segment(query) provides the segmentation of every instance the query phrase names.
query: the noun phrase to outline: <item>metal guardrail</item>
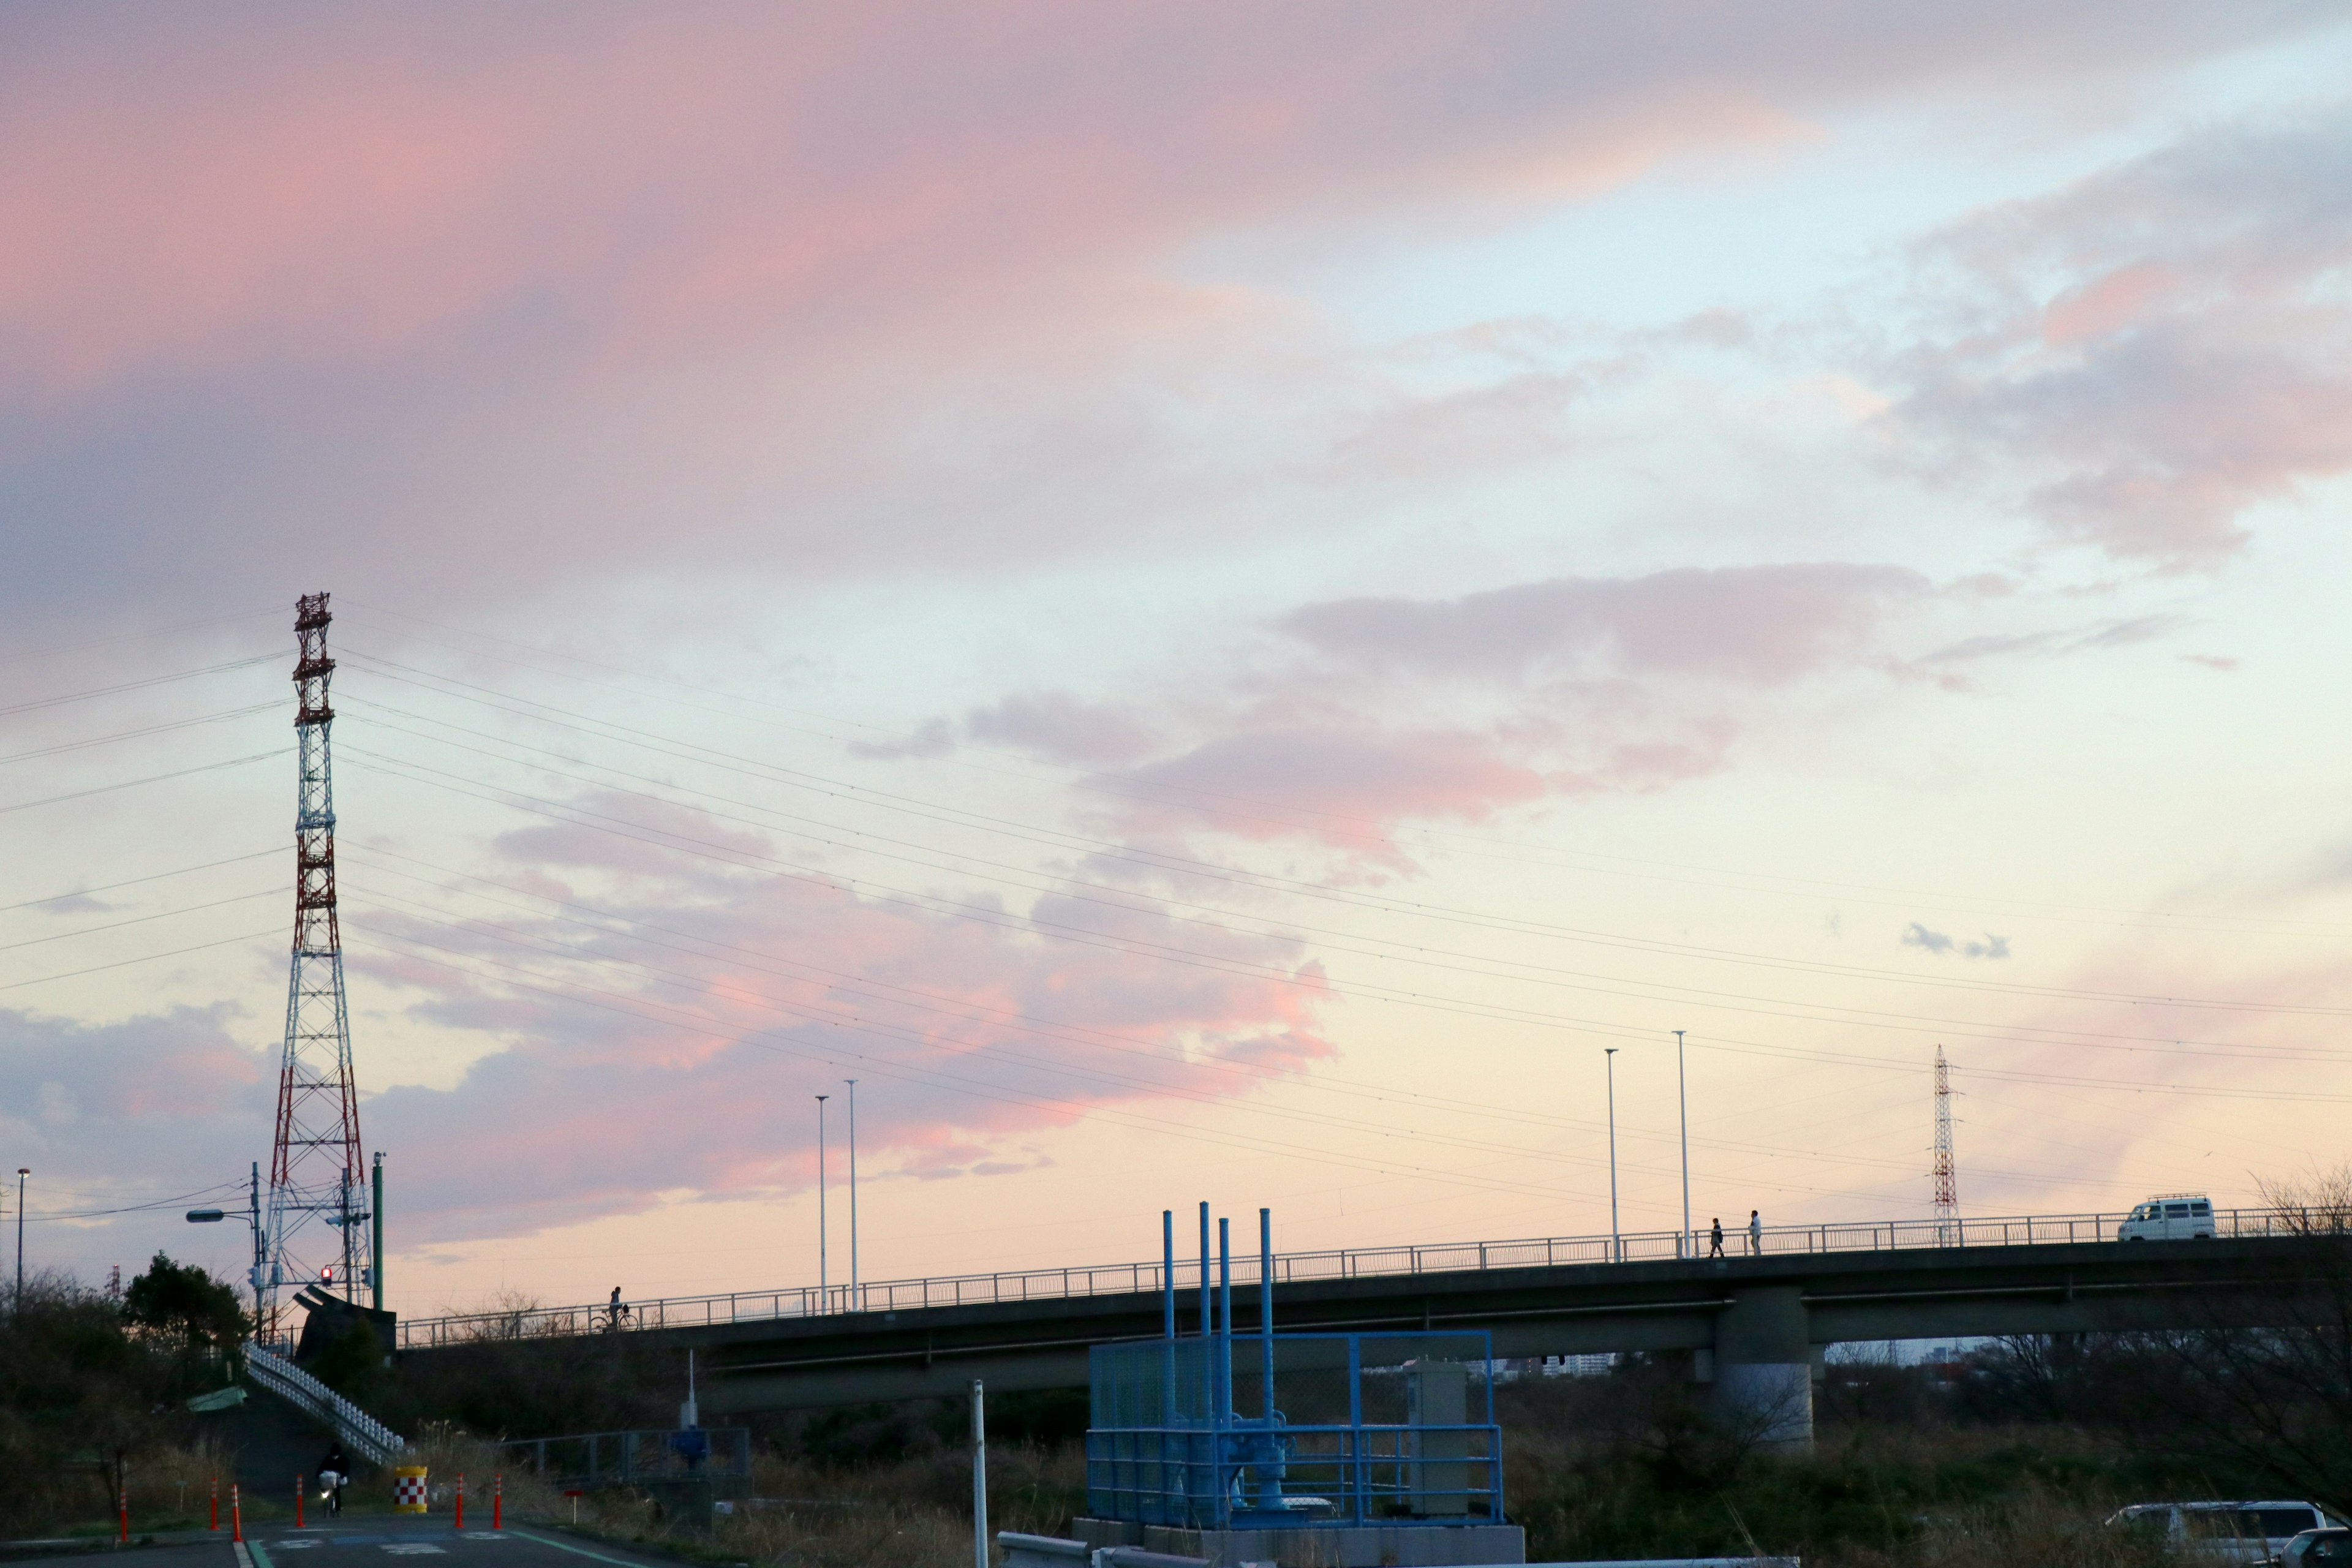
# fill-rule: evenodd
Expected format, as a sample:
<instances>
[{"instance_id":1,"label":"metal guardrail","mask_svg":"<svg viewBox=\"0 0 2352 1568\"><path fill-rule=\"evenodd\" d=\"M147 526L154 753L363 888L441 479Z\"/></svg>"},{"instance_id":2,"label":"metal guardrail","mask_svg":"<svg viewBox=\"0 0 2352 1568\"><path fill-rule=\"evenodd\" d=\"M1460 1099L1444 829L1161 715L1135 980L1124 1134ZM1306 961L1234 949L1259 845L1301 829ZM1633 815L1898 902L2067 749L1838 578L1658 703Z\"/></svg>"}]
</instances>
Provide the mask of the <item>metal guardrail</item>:
<instances>
[{"instance_id":1,"label":"metal guardrail","mask_svg":"<svg viewBox=\"0 0 2352 1568\"><path fill-rule=\"evenodd\" d=\"M404 1438L299 1367L257 1342L245 1346L247 1371L254 1380L330 1426L341 1441L368 1461L380 1466L392 1463L405 1448Z\"/></svg>"},{"instance_id":2,"label":"metal guardrail","mask_svg":"<svg viewBox=\"0 0 2352 1568\"><path fill-rule=\"evenodd\" d=\"M668 1298L611 1306L597 1304L404 1320L398 1325L399 1345L406 1349L495 1340L704 1326L841 1314L1161 1291L1162 1264L1158 1261L1038 1269ZM1276 1256L1276 1282L1630 1261L1659 1261L1710 1256L1709 1233L1654 1232L1339 1249ZM1722 1255L1838 1253L2113 1241L2129 1211L2061 1215L1876 1221L1765 1226L1754 1242L1744 1226L1724 1232ZM2221 1237L2308 1235L2315 1218L2268 1209L2223 1209L2212 1216ZM1256 1284L1259 1263L1255 1256L1233 1258L1234 1287ZM1174 1271L1179 1290L1199 1289L1200 1264L1179 1260Z\"/></svg>"}]
</instances>

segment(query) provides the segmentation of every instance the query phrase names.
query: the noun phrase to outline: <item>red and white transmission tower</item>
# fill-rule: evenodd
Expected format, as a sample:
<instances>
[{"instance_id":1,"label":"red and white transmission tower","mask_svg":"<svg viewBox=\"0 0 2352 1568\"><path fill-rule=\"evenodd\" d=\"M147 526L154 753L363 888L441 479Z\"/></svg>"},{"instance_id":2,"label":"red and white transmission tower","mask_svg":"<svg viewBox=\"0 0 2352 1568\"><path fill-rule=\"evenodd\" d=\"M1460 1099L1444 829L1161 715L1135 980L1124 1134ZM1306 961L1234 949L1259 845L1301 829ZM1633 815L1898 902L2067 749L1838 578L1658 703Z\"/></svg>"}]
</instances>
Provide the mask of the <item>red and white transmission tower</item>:
<instances>
[{"instance_id":1,"label":"red and white transmission tower","mask_svg":"<svg viewBox=\"0 0 2352 1568\"><path fill-rule=\"evenodd\" d=\"M1948 1068L1942 1046L1937 1046L1935 1063L1934 1108L1935 1135L1933 1176L1934 1193L1933 1208L1939 1245L1959 1245L1960 1238Z\"/></svg>"},{"instance_id":2,"label":"red and white transmission tower","mask_svg":"<svg viewBox=\"0 0 2352 1568\"><path fill-rule=\"evenodd\" d=\"M303 595L298 602L297 729L299 750L296 918L269 1194L267 1245L256 1270L257 1310L265 1337L276 1334L276 1292L282 1286L336 1285L354 1300L360 1281L364 1176L336 902L329 687L335 662L327 656L328 595Z\"/></svg>"}]
</instances>

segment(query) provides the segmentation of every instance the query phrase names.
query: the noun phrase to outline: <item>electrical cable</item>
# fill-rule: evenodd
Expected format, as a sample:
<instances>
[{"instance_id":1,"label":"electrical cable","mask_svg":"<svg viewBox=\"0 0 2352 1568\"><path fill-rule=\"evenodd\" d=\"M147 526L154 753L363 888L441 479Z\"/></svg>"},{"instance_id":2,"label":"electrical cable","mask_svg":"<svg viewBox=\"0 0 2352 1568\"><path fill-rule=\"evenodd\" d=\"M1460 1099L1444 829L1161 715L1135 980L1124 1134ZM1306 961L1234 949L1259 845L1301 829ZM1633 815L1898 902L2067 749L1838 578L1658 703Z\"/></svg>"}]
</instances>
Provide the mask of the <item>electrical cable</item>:
<instances>
[{"instance_id":1,"label":"electrical cable","mask_svg":"<svg viewBox=\"0 0 2352 1568\"><path fill-rule=\"evenodd\" d=\"M2045 1000L2074 1000L2295 1016L2352 1016L2352 1007L2320 1007L1952 978L1654 941L1399 900L1292 879L1275 878L919 801L821 775L738 758L684 742L702 757L636 738L647 733L596 720L624 732L619 736L485 701L502 711L798 789L836 797L846 792L878 806L958 826L975 826L1029 842L1186 876L1337 902L1343 907L1403 915L1523 935L1550 937L1656 956L1689 958L1809 973ZM362 698L348 701L512 748L836 832L950 857L1024 875L1043 875L950 849L787 812L630 772ZM485 754L445 737L393 724L383 728ZM1235 918L1230 910L1161 895L1160 901ZM1056 879L1107 893L1129 890L1073 877ZM1352 933L1285 921L1296 930L1342 937ZM1572 975L1582 972L1493 960ZM1440 949L1427 949L1446 956L1472 956Z\"/></svg>"},{"instance_id":2,"label":"electrical cable","mask_svg":"<svg viewBox=\"0 0 2352 1568\"><path fill-rule=\"evenodd\" d=\"M917 987L893 984L666 927L646 925L578 902L530 892L447 868L436 866L431 868L470 881L525 894L565 909L584 910L614 924L600 924L571 915L542 916L592 931L696 957L719 956L676 942L658 941L641 934L646 929L699 942L726 953L782 966L760 971L784 978L799 978L786 971L799 971L853 984L829 986L829 992L845 992L888 1005L906 1006L970 1023L1012 1023L1053 1038L1167 1063L1192 1072L1213 1071L1266 1086L1302 1084L1322 1093L1338 1093L1386 1105L1412 1103L1420 1107L1476 1116L1484 1122L1500 1121L1597 1134L1602 1124L1377 1086L1361 1086L1325 1078L1307 1079L1299 1074L1241 1063L1198 1059L1146 1040L946 996ZM393 900L438 925L454 929L503 931L508 928L482 925L448 915L426 905L373 889L365 897ZM1788 1150L1724 1139L1711 1139L1710 1147L1774 1158L1787 1156ZM1808 1155L1838 1163L1894 1168L1895 1162L1847 1155ZM694 977L623 959L601 957L594 962L622 963L654 973L706 984ZM1624 1128L1626 1135L1672 1143L1672 1133ZM2058 1173L2004 1170L2000 1173L2020 1179L2053 1179ZM534 912L508 900L485 900L509 909ZM415 873L376 868L423 881ZM346 865L367 865L364 858L353 863L347 855ZM576 944L565 943L575 952L582 951Z\"/></svg>"},{"instance_id":3,"label":"electrical cable","mask_svg":"<svg viewBox=\"0 0 2352 1568\"><path fill-rule=\"evenodd\" d=\"M286 889L280 886L173 910L156 912L99 925L83 927L0 945L0 952L88 935L264 898L283 897Z\"/></svg>"},{"instance_id":4,"label":"electrical cable","mask_svg":"<svg viewBox=\"0 0 2352 1568\"><path fill-rule=\"evenodd\" d=\"M223 1184L169 1198L111 1208L42 1213L28 1210L22 1217L27 1223L81 1220L124 1214L146 1212L173 1207L194 1200L223 1195L228 1193L246 1190L247 1183L241 1181Z\"/></svg>"},{"instance_id":5,"label":"electrical cable","mask_svg":"<svg viewBox=\"0 0 2352 1568\"><path fill-rule=\"evenodd\" d=\"M281 926L172 950L74 970L0 984L0 992L67 979L256 940L267 936L285 934L286 928Z\"/></svg>"},{"instance_id":6,"label":"electrical cable","mask_svg":"<svg viewBox=\"0 0 2352 1568\"><path fill-rule=\"evenodd\" d=\"M100 746L125 740L190 728L252 715L282 708L282 703L272 702L257 704L204 716L145 726L104 736L68 742L0 757L0 764L46 758Z\"/></svg>"},{"instance_id":7,"label":"electrical cable","mask_svg":"<svg viewBox=\"0 0 2352 1568\"><path fill-rule=\"evenodd\" d=\"M1415 955L1401 955L1382 951L1339 947L1332 949L1390 962L1413 963L1439 970L1646 1002L1672 1002L1679 1005L1696 1005L1756 1016L1969 1039L2039 1038L2041 1042L2112 1049L2132 1049L2229 1059L2336 1060L2344 1054L2334 1050L2284 1053L2239 1046L2235 1042L2184 1039L2032 1025L1988 1026L1967 1020L1828 1005L1820 1012L1790 1011L1801 1005L1686 986L1667 986L1665 990L1688 994L1670 996L1637 990L1622 990L1522 974L1507 974ZM934 894L919 893L873 879L817 872L817 868L788 857L735 849L736 855L770 863L771 874L803 880L817 879L854 890L878 890L886 901L922 900L952 917L977 919L984 923L1006 924L1001 910ZM1106 904L1120 912L1207 925L1225 932L1295 943L1297 938L1257 931L1242 931L1190 917L1047 887L1024 889L1078 902ZM723 847L715 844L565 803L558 803L496 784L467 778L466 784L478 783L519 800L530 801L550 811L569 811L582 817L630 826L683 843ZM1537 1023L1555 1020L1587 1026L1593 1022L1535 1010L1471 1003L1462 998L1444 998L1456 1011L1470 1009L1476 1016ZM1202 961L1233 973L1269 973L1260 968L1234 969L1216 959L1197 950L1128 939L1136 951L1150 951L1177 962ZM410 770L411 775L432 775L417 782L454 781L460 777L412 760L347 748L346 753ZM1023 927L1048 934L1085 933L1084 941L1095 935L1087 929L1046 920L1033 914L1023 921ZM598 784L608 791L667 805L676 805L639 791ZM705 810L703 816L757 827L764 825L724 813ZM1353 989L1356 994L1378 995L1394 989L1357 982ZM461 794L470 793L454 783L441 782L436 785ZM910 859L883 851L867 850L890 859ZM936 869L957 869L915 860ZM1295 976L1285 976L1282 983L1296 984ZM772 870L773 867L790 867L795 870ZM595 821L575 823L595 827ZM1741 1005L1767 1002L1776 1005ZM541 770L565 776L560 770ZM1423 993L1409 994L1419 1001ZM836 844L834 847L861 847Z\"/></svg>"},{"instance_id":8,"label":"electrical cable","mask_svg":"<svg viewBox=\"0 0 2352 1568\"><path fill-rule=\"evenodd\" d=\"M0 814L7 814L40 806L81 799L194 774L240 766L291 754L293 747L283 747L273 751L86 789L47 797L0 805Z\"/></svg>"},{"instance_id":9,"label":"electrical cable","mask_svg":"<svg viewBox=\"0 0 2352 1568\"><path fill-rule=\"evenodd\" d=\"M2126 917L2134 921L2158 921L2163 929L2182 929L2171 922L2182 919L2225 920L2328 930L2342 930L2347 922L2298 921L2284 917L2202 914L2189 918L2164 911L1961 894L1786 876L1781 874L1694 865L1690 863L1536 846L1455 829L1422 828L1414 830L1432 839L1500 846L1513 852L1509 855L1479 857L1528 862L1536 850L1575 857L1574 869L1606 869L1580 864L1587 860L1612 861L1624 865L1649 866L1760 881L1790 883L1803 892L1782 889L1760 889L1717 882L1691 883L1681 878L1657 878L1653 879L1738 891L1776 893L1781 896L1821 897L1823 891L1884 893L1912 900L1924 899L1949 903L1990 904L2002 906L1998 912L2019 915L2029 910L2063 912L2023 918L2069 919L2077 915L2093 914ZM589 659L379 606L354 605L353 608L491 642L548 658L566 659L637 679L648 680L702 696L721 695L733 701L814 720L836 727L889 733L884 727L838 718L740 694L715 693L707 685L687 682ZM1036 782L1049 770L1058 783L1096 783L1118 777L1091 770L1042 763L1029 754L964 742L949 742L950 752L975 751L1024 763L1024 771L989 768L947 757L953 765ZM1253 797L1233 795L1175 785L1160 785L1165 790L1182 795L1230 800L1277 809L1298 811L1379 832L1378 843L1402 849L1377 820ZM619 683L590 680L577 673L509 657L501 662L660 702L667 708L685 708L740 722L744 715L721 709L681 701L670 697L652 698ZM861 750L899 752L912 760L929 762L942 760L936 746L927 742L921 748L857 742ZM380 658L379 663L463 687L470 683ZM839 743L840 737L828 731L810 731L790 726L772 726L792 733L814 735ZM470 658L483 658L478 652L423 637L415 640L453 650ZM1134 788L1145 790L1142 781L1120 779ZM1297 826L1245 817L1266 826ZM1644 873L1616 871L1606 874L1643 877ZM1888 903L1882 907L1905 908L1913 906ZM1454 853L1477 853L1455 848Z\"/></svg>"},{"instance_id":10,"label":"electrical cable","mask_svg":"<svg viewBox=\"0 0 2352 1568\"><path fill-rule=\"evenodd\" d=\"M0 907L1 913L84 897L242 862L265 856L281 855L287 851L281 846L230 858L92 888L87 888Z\"/></svg>"},{"instance_id":11,"label":"electrical cable","mask_svg":"<svg viewBox=\"0 0 2352 1568\"><path fill-rule=\"evenodd\" d=\"M109 686L0 707L0 718L12 715L209 675L249 668L258 664L280 660L284 657L280 652L257 655L191 669L150 677Z\"/></svg>"}]
</instances>

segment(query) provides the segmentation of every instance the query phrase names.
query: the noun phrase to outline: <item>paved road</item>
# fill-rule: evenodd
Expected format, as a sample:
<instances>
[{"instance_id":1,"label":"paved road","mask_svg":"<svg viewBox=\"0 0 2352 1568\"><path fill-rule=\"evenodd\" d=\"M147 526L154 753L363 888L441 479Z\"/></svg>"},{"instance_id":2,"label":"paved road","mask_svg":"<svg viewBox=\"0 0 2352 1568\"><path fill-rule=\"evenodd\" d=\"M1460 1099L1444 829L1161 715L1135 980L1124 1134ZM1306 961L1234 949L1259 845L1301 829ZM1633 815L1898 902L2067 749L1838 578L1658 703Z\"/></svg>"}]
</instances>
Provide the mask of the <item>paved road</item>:
<instances>
[{"instance_id":1,"label":"paved road","mask_svg":"<svg viewBox=\"0 0 2352 1568\"><path fill-rule=\"evenodd\" d=\"M437 1563L414 1563L414 1568L591 1568L591 1563L607 1563L607 1568L675 1568L675 1564L619 1547L563 1538L551 1531L509 1526L503 1531L449 1528L449 1515L387 1519L378 1516L303 1531L268 1525L248 1531L241 1552L225 1531L211 1538L67 1556L45 1556L41 1563L110 1563L115 1568L143 1563L147 1568L395 1568L395 1559L440 1559Z\"/></svg>"}]
</instances>

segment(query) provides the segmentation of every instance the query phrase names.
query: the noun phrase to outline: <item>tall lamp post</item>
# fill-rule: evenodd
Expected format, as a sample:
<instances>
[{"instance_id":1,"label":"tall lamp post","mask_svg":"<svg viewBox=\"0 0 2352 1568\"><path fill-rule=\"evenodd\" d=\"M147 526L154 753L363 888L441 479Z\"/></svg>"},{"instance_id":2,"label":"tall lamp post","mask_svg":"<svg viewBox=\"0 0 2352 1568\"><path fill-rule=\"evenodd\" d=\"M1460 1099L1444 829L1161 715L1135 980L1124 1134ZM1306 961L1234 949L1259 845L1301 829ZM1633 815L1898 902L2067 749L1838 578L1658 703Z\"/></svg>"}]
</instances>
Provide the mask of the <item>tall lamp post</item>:
<instances>
[{"instance_id":1,"label":"tall lamp post","mask_svg":"<svg viewBox=\"0 0 2352 1568\"><path fill-rule=\"evenodd\" d=\"M856 1098L855 1092L856 1079L845 1079L848 1087L848 1140L850 1234L850 1302L853 1310L857 1309L859 1275Z\"/></svg>"},{"instance_id":2,"label":"tall lamp post","mask_svg":"<svg viewBox=\"0 0 2352 1568\"><path fill-rule=\"evenodd\" d=\"M15 1299L15 1310L21 1313L24 1285L24 1232L26 1184L29 1173L29 1167L19 1167L17 1173L19 1179L19 1197Z\"/></svg>"},{"instance_id":3,"label":"tall lamp post","mask_svg":"<svg viewBox=\"0 0 2352 1568\"><path fill-rule=\"evenodd\" d=\"M1678 1096L1680 1103L1680 1127L1683 1218L1682 1237L1677 1256L1696 1256L1696 1247L1692 1229L1690 1204L1686 1077L1685 1067L1684 1030L1676 1029Z\"/></svg>"},{"instance_id":4,"label":"tall lamp post","mask_svg":"<svg viewBox=\"0 0 2352 1568\"><path fill-rule=\"evenodd\" d=\"M820 1289L819 1311L827 1310L829 1306L829 1286L827 1265L825 1154L825 1101L831 1097L821 1094L814 1096L817 1103L819 1141L818 1155L820 1242Z\"/></svg>"},{"instance_id":5,"label":"tall lamp post","mask_svg":"<svg viewBox=\"0 0 2352 1568\"><path fill-rule=\"evenodd\" d=\"M1619 1047L1603 1047L1607 1074L1607 1091L1612 1227L1612 1261L1622 1261L1622 1241L1619 1219L1619 1197L1613 1093L1613 1058Z\"/></svg>"}]
</instances>

